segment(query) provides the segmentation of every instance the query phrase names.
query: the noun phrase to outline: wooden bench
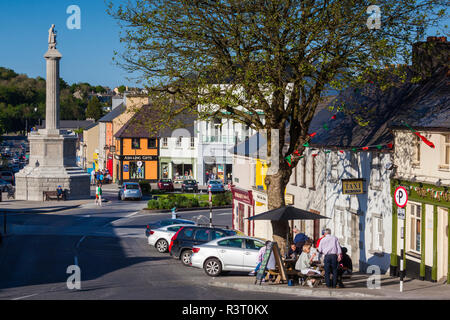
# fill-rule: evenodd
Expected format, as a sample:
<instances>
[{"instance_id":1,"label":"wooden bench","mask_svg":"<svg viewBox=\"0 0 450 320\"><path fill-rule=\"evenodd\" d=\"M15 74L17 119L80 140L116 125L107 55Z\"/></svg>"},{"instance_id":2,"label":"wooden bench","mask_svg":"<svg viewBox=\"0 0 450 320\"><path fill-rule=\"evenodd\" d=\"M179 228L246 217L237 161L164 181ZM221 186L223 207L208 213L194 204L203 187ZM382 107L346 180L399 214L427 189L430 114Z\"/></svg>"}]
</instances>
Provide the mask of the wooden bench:
<instances>
[{"instance_id":1,"label":"wooden bench","mask_svg":"<svg viewBox=\"0 0 450 320\"><path fill-rule=\"evenodd\" d=\"M58 194L56 190L54 191L43 191L43 195L44 201L49 201L47 200L55 199L59 201ZM62 199L65 200L66 200L66 190L63 190Z\"/></svg>"}]
</instances>

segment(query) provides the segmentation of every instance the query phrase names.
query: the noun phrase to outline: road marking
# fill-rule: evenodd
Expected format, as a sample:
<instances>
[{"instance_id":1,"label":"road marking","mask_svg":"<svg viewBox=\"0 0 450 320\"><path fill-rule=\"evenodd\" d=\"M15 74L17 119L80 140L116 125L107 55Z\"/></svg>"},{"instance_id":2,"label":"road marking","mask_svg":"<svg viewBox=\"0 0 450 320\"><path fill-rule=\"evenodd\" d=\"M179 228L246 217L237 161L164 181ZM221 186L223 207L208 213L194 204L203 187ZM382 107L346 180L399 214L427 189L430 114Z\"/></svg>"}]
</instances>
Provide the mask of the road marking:
<instances>
[{"instance_id":1,"label":"road marking","mask_svg":"<svg viewBox=\"0 0 450 320\"><path fill-rule=\"evenodd\" d=\"M13 300L19 300L28 298L34 296L38 295L36 294L33 294L29 295L16 298L11 299Z\"/></svg>"},{"instance_id":2,"label":"road marking","mask_svg":"<svg viewBox=\"0 0 450 320\"><path fill-rule=\"evenodd\" d=\"M87 236L83 236L79 241L76 246L77 250L78 249L81 243L86 237Z\"/></svg>"},{"instance_id":3,"label":"road marking","mask_svg":"<svg viewBox=\"0 0 450 320\"><path fill-rule=\"evenodd\" d=\"M137 211L133 213L126 216L124 217L127 218L131 217L139 213L139 211Z\"/></svg>"}]
</instances>

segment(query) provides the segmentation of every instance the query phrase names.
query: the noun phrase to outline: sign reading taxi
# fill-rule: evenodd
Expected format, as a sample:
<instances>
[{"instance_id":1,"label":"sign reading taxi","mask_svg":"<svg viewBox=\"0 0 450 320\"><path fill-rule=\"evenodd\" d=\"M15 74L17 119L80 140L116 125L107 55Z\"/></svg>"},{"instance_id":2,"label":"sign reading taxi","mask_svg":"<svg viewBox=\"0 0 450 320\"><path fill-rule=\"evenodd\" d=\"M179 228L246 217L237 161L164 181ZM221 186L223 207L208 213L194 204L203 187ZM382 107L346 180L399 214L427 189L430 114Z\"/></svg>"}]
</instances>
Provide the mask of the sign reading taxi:
<instances>
[{"instance_id":1,"label":"sign reading taxi","mask_svg":"<svg viewBox=\"0 0 450 320\"><path fill-rule=\"evenodd\" d=\"M343 194L363 194L364 192L364 179L342 179L342 190Z\"/></svg>"}]
</instances>

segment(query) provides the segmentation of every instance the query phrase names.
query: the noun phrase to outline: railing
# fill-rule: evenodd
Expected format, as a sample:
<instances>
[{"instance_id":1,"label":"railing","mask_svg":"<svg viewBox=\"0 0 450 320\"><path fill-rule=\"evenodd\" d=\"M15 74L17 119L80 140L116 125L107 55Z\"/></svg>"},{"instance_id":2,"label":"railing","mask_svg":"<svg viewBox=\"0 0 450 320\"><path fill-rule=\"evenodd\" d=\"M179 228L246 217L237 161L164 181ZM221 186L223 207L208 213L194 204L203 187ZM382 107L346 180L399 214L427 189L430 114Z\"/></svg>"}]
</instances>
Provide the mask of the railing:
<instances>
[{"instance_id":1,"label":"railing","mask_svg":"<svg viewBox=\"0 0 450 320\"><path fill-rule=\"evenodd\" d=\"M240 143L240 142L245 140L245 137L233 136L208 136L202 135L201 143L218 143L231 144Z\"/></svg>"}]
</instances>

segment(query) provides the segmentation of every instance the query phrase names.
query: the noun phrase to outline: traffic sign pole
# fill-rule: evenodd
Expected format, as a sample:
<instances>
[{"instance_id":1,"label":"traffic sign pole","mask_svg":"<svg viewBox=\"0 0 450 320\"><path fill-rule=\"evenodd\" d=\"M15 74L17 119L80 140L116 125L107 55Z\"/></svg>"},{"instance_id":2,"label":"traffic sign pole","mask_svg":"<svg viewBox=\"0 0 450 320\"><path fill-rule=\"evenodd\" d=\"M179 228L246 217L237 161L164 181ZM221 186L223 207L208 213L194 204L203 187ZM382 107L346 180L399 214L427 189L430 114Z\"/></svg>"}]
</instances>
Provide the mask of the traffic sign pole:
<instances>
[{"instance_id":1,"label":"traffic sign pole","mask_svg":"<svg viewBox=\"0 0 450 320\"><path fill-rule=\"evenodd\" d=\"M404 187L400 186L395 191L394 195L394 199L398 207L397 210L397 215L399 219L403 220L401 228L401 233L400 256L401 254L400 261L400 292L403 292L404 268L404 248L405 226L406 211L405 207L407 203L408 199L408 195L407 191Z\"/></svg>"},{"instance_id":2,"label":"traffic sign pole","mask_svg":"<svg viewBox=\"0 0 450 320\"><path fill-rule=\"evenodd\" d=\"M210 219L209 217L210 223L210 227L212 227L212 193L210 187L209 189L209 198L210 214Z\"/></svg>"}]
</instances>

